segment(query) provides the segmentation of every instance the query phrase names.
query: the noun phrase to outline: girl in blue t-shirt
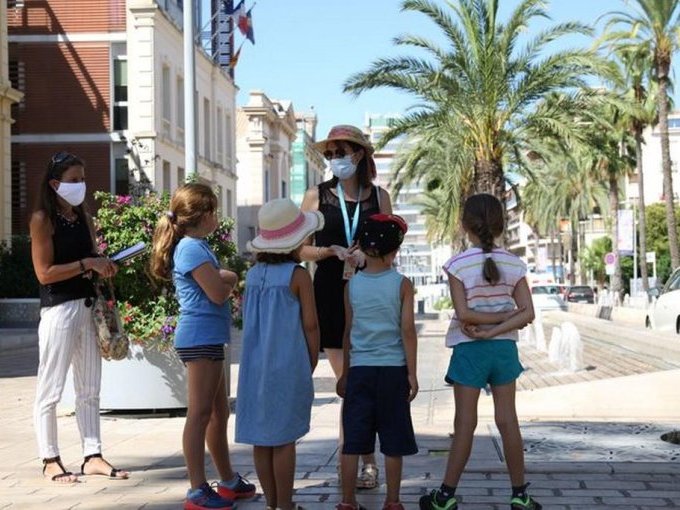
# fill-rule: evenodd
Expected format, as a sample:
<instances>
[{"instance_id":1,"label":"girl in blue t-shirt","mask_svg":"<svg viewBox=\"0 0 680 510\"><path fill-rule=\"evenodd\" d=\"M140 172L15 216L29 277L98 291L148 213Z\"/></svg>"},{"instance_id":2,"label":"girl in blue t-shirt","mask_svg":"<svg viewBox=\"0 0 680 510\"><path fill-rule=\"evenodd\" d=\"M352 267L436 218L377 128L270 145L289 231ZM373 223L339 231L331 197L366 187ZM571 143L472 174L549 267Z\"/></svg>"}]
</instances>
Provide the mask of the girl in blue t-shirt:
<instances>
[{"instance_id":1,"label":"girl in blue t-shirt","mask_svg":"<svg viewBox=\"0 0 680 510\"><path fill-rule=\"evenodd\" d=\"M180 310L175 336L175 349L188 370L188 407L182 443L191 485L184 504L186 510L205 509L231 509L234 499L252 497L256 488L233 470L230 463L227 439L228 406L224 375L224 344L229 341L230 321L230 309L227 301L237 280L236 274L220 267L217 259L205 239L217 226L217 197L208 186L196 182L179 187L171 199L169 211L158 221L154 234L151 262L152 275L160 279L173 279ZM204 461L204 447L206 443L221 479L215 492L206 480Z\"/></svg>"}]
</instances>

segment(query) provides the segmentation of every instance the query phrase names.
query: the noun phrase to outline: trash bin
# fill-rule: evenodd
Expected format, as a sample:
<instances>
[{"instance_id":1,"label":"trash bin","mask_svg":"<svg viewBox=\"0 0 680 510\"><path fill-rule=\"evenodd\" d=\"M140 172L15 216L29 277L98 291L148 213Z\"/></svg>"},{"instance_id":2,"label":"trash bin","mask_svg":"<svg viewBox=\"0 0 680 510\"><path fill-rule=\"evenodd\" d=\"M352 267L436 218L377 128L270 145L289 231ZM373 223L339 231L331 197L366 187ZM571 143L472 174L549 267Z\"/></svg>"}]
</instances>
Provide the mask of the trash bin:
<instances>
[{"instance_id":1,"label":"trash bin","mask_svg":"<svg viewBox=\"0 0 680 510\"><path fill-rule=\"evenodd\" d=\"M417 301L417 314L420 315L424 315L425 311L425 300L423 299Z\"/></svg>"}]
</instances>

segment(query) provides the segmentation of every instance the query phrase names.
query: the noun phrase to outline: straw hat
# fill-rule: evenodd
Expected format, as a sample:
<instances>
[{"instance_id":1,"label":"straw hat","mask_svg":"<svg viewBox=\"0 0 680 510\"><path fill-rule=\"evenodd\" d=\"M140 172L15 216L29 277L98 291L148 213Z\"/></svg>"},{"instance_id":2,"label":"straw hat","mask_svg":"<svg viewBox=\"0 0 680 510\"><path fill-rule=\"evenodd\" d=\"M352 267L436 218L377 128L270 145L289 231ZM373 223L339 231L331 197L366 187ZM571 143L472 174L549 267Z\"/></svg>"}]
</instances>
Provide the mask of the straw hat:
<instances>
[{"instance_id":1,"label":"straw hat","mask_svg":"<svg viewBox=\"0 0 680 510\"><path fill-rule=\"evenodd\" d=\"M315 143L313 145L319 152L323 152L326 148L327 143L333 141L346 141L355 143L363 147L369 156L373 154L374 148L365 134L360 129L350 125L337 125L332 127L326 139Z\"/></svg>"},{"instance_id":2,"label":"straw hat","mask_svg":"<svg viewBox=\"0 0 680 510\"><path fill-rule=\"evenodd\" d=\"M323 228L324 224L324 217L319 211L303 212L288 198L270 200L261 207L258 213L258 219L259 235L247 244L247 249L252 252L283 253L293 252L310 234Z\"/></svg>"}]
</instances>

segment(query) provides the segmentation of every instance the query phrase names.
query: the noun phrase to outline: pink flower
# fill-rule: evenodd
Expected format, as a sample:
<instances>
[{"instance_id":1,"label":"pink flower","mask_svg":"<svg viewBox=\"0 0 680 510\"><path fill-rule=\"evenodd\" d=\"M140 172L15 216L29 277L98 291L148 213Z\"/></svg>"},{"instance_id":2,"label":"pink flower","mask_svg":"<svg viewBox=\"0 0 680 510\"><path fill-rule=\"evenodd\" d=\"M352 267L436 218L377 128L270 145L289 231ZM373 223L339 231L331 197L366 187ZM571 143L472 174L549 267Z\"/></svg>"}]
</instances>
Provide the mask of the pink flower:
<instances>
[{"instance_id":1,"label":"pink flower","mask_svg":"<svg viewBox=\"0 0 680 510\"><path fill-rule=\"evenodd\" d=\"M128 195L126 196L119 195L117 196L116 197L116 203L119 205L129 205L132 201L132 197Z\"/></svg>"}]
</instances>

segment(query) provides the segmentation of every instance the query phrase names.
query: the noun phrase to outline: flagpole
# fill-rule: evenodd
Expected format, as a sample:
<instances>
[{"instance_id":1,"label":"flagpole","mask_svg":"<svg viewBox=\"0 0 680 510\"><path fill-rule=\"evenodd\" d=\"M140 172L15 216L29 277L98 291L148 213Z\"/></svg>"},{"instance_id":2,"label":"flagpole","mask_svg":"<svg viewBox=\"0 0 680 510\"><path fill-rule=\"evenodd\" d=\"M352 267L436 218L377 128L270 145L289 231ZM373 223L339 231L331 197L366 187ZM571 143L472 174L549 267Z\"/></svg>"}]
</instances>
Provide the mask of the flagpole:
<instances>
[{"instance_id":1,"label":"flagpole","mask_svg":"<svg viewBox=\"0 0 680 510\"><path fill-rule=\"evenodd\" d=\"M187 176L191 178L196 175L197 169L196 146L196 134L195 75L194 14L194 0L184 0L183 7L183 33L184 67L185 82L184 85L184 104L185 108L184 121L185 143L185 171Z\"/></svg>"}]
</instances>

